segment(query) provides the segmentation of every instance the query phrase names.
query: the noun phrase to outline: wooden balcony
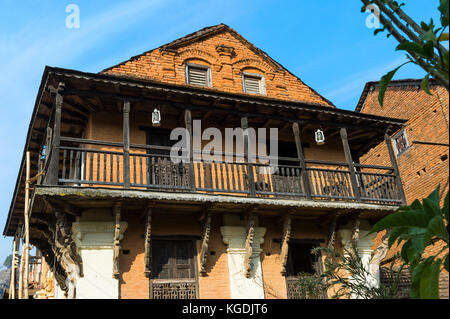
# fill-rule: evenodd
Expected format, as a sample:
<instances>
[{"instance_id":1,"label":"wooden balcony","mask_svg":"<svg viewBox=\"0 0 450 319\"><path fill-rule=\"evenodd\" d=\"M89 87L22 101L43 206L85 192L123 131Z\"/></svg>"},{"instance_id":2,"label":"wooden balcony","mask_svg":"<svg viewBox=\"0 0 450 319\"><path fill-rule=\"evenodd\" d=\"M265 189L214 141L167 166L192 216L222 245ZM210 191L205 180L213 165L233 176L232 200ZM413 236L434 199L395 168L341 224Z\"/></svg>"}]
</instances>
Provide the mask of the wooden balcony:
<instances>
[{"instance_id":1,"label":"wooden balcony","mask_svg":"<svg viewBox=\"0 0 450 319\"><path fill-rule=\"evenodd\" d=\"M231 154L232 161L226 161L223 156L219 159L209 161L193 157L192 162L187 158L178 157L182 162L174 163L170 157L170 147L130 144L130 152L124 151L123 143L118 143L61 137L61 144L58 149L58 164L52 172L49 160L42 158L40 163L46 167L44 180L46 185L60 185L80 187L103 187L175 192L203 193L239 196L340 201L347 201L395 205L403 203L394 167L354 164L350 166L347 162L336 162L304 159L304 167L298 158L279 157L278 161L283 164L272 166L258 162L248 162L243 155ZM51 152L48 157L53 157Z\"/></svg>"}]
</instances>

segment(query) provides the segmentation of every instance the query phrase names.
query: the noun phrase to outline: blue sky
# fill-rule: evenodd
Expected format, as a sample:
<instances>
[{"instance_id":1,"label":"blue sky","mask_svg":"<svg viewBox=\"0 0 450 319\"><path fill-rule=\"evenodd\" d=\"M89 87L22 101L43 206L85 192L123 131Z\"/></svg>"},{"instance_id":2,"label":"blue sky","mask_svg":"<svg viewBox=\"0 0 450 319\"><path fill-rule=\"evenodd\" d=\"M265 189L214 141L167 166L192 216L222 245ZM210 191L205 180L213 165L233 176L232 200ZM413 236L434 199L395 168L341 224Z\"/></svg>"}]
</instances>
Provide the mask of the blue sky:
<instances>
[{"instance_id":1,"label":"blue sky","mask_svg":"<svg viewBox=\"0 0 450 319\"><path fill-rule=\"evenodd\" d=\"M356 0L324 0L320 1L302 0L282 1L268 0L246 1L228 0L224 1L164 0L91 1L83 0L59 0L33 1L1 0L0 8L0 146L3 151L0 160L0 230L3 231L18 171L32 109L45 65L61 67L96 73L103 69L204 27L221 23L226 23L340 108L353 110L367 81L378 80L384 74L405 60L404 54L394 51L396 41L383 35L373 36L373 30L366 27L367 13L360 13L361 2ZM438 1L405 0L406 4L405 11L416 20L420 21L435 17ZM80 7L80 29L66 29L66 6L72 3ZM425 74L415 66L407 66L398 73L396 78L419 78ZM11 239L0 237L0 265L11 250Z\"/></svg>"}]
</instances>

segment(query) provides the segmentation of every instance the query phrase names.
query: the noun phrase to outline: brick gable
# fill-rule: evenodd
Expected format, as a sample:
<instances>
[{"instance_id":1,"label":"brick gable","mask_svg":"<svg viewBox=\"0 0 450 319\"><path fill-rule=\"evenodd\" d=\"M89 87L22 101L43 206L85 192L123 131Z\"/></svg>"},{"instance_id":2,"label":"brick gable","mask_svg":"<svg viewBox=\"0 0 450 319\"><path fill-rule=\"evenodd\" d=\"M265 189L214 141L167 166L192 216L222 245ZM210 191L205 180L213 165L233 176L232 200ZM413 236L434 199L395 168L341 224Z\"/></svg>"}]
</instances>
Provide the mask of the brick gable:
<instances>
[{"instance_id":1,"label":"brick gable","mask_svg":"<svg viewBox=\"0 0 450 319\"><path fill-rule=\"evenodd\" d=\"M209 89L233 93L243 93L242 72L256 73L264 76L266 92L267 97L285 100L300 101L334 107L332 103L305 84L298 78L242 37L234 30L225 25L219 25L203 29L155 49L144 53L103 71L100 73L155 80L173 84L186 85L186 63L191 63L203 65L210 67L212 87Z\"/></svg>"}]
</instances>

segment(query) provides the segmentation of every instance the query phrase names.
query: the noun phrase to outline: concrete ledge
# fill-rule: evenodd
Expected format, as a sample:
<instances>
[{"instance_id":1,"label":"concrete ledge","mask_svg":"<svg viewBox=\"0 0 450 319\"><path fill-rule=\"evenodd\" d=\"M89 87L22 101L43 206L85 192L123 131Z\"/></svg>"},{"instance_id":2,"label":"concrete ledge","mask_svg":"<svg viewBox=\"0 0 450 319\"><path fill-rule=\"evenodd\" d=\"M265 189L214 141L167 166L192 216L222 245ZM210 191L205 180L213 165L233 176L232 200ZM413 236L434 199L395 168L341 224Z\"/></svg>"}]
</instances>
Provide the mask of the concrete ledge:
<instances>
[{"instance_id":1,"label":"concrete ledge","mask_svg":"<svg viewBox=\"0 0 450 319\"><path fill-rule=\"evenodd\" d=\"M291 199L263 198L256 198L240 196L212 194L171 192L136 190L133 189L129 190L108 188L90 187L52 186L41 186L35 186L35 196L41 196L74 197L81 197L85 199L136 199L149 200L172 201L177 201L181 203L224 203L250 205L273 206L277 206L319 209L337 209L393 212L400 206L338 201Z\"/></svg>"}]
</instances>

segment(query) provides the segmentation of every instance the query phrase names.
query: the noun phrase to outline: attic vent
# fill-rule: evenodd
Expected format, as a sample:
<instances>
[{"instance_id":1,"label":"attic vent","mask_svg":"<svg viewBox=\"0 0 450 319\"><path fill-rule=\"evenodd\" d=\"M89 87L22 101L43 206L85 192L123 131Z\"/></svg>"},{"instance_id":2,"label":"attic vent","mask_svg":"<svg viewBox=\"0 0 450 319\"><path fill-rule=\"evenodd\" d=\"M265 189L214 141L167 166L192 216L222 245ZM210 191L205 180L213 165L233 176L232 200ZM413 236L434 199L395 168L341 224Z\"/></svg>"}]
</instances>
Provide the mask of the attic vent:
<instances>
[{"instance_id":1,"label":"attic vent","mask_svg":"<svg viewBox=\"0 0 450 319\"><path fill-rule=\"evenodd\" d=\"M261 94L265 94L265 91L264 78L262 75L250 74L243 74L243 88L244 92L248 93Z\"/></svg>"},{"instance_id":2,"label":"attic vent","mask_svg":"<svg viewBox=\"0 0 450 319\"><path fill-rule=\"evenodd\" d=\"M209 68L205 66L195 65L188 64L187 66L186 64L186 82L189 84L200 86L211 86L210 74L210 70Z\"/></svg>"}]
</instances>

